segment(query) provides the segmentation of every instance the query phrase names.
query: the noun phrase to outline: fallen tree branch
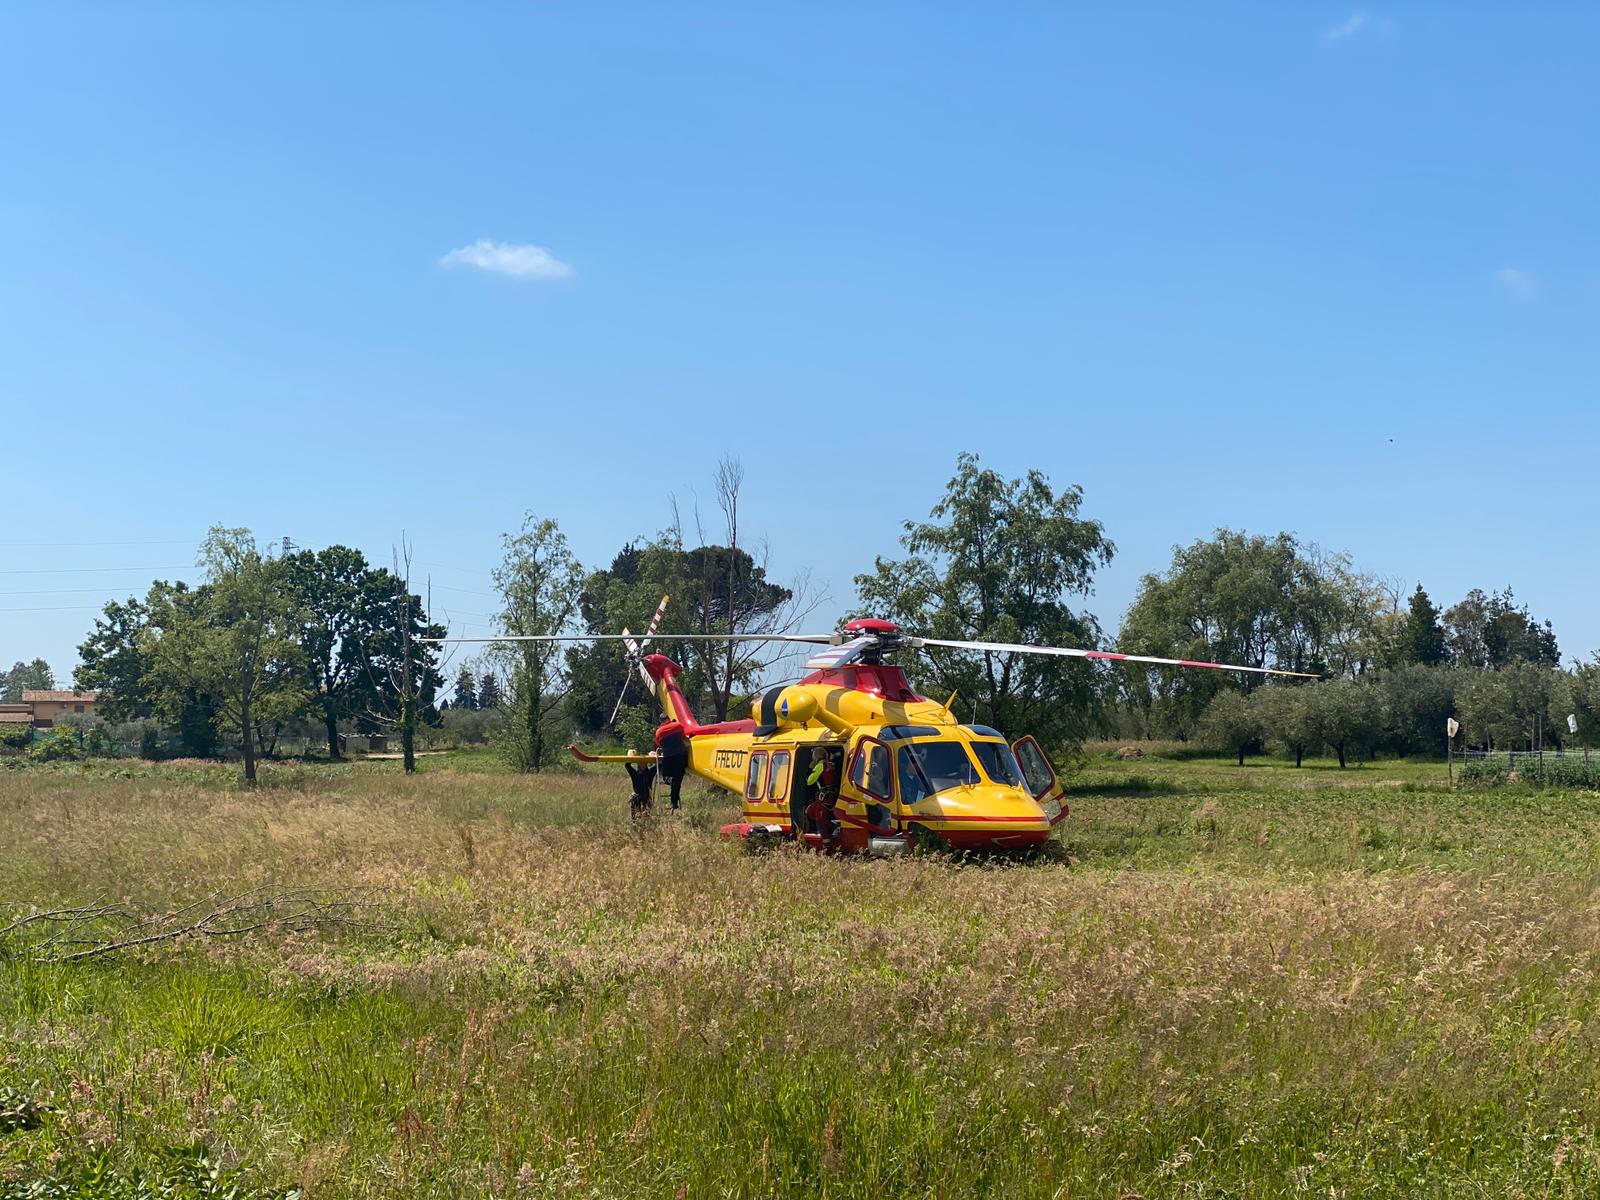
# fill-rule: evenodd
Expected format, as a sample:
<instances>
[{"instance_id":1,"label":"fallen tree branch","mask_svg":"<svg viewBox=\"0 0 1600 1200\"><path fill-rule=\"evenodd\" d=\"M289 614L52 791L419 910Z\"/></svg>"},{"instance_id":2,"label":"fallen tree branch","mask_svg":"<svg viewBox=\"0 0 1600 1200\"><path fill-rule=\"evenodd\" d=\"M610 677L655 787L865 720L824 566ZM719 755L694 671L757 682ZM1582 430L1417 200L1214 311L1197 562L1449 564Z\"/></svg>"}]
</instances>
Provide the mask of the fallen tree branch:
<instances>
[{"instance_id":1,"label":"fallen tree branch","mask_svg":"<svg viewBox=\"0 0 1600 1200\"><path fill-rule=\"evenodd\" d=\"M68 963L187 938L233 938L269 930L288 933L331 927L386 928L377 902L364 890L261 887L232 895L219 891L161 913L139 914L118 903L98 903L26 913L0 928L0 949L19 951L38 962Z\"/></svg>"}]
</instances>

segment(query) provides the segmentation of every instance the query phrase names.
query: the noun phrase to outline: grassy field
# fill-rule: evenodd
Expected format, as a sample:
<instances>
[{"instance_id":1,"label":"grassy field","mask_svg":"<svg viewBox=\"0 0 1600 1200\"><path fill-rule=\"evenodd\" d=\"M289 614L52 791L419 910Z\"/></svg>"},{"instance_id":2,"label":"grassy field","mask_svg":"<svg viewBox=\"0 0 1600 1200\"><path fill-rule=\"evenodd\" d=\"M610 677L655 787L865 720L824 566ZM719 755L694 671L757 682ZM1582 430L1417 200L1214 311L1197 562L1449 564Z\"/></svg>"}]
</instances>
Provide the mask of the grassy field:
<instances>
[{"instance_id":1,"label":"grassy field","mask_svg":"<svg viewBox=\"0 0 1600 1200\"><path fill-rule=\"evenodd\" d=\"M507 776L472 758L445 756L408 780L394 764L269 769L258 791L241 792L226 769L198 764L0 770L0 898L9 914L99 901L153 914L212 895L314 888L361 899L363 923L166 942L71 963L39 963L36 924L5 935L0 977L0 1196L542 1197L942 1197L1591 1196L1600 1194L1600 795L1445 791L1442 765L1288 766L1096 759L1074 776L1067 862L835 861L783 851L753 856L715 836L730 803L696 795L683 818L632 826L617 779L595 775Z\"/></svg>"}]
</instances>

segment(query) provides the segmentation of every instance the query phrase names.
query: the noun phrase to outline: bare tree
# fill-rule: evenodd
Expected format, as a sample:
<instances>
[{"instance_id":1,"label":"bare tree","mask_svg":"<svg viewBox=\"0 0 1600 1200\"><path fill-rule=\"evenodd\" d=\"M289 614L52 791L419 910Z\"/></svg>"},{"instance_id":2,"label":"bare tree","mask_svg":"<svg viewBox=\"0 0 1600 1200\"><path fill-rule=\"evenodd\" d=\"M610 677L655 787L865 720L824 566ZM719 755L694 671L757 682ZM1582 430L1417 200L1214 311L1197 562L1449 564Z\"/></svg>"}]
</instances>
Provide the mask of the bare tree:
<instances>
[{"instance_id":1,"label":"bare tree","mask_svg":"<svg viewBox=\"0 0 1600 1200\"><path fill-rule=\"evenodd\" d=\"M815 588L808 572L799 573L788 587L769 580L770 548L764 538L750 550L741 543L740 504L745 478L744 468L736 458L723 457L713 478L717 504L722 517L721 544L709 544L697 502L692 510L698 547L683 552L695 633L758 634L790 631L811 617L827 598ZM687 652L704 677L707 694L716 720L727 720L735 696L759 687L771 672L797 652L790 649L776 649L773 643L731 642L692 642ZM682 547L683 529L677 503L673 497L671 535Z\"/></svg>"}]
</instances>

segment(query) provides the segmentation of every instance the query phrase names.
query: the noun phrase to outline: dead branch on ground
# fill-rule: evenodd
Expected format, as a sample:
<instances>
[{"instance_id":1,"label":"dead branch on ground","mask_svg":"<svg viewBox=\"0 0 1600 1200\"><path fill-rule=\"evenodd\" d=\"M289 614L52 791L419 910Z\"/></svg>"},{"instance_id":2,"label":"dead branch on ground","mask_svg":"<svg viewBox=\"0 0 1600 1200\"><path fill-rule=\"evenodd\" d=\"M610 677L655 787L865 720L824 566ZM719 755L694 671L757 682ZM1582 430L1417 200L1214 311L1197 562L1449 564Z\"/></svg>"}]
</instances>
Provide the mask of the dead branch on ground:
<instances>
[{"instance_id":1,"label":"dead branch on ground","mask_svg":"<svg viewBox=\"0 0 1600 1200\"><path fill-rule=\"evenodd\" d=\"M264 931L287 933L339 927L386 928L376 901L360 890L262 887L234 894L219 891L161 913L141 913L101 897L85 905L24 913L0 929L0 956L25 956L38 962L71 963L131 949L193 938L231 938Z\"/></svg>"}]
</instances>

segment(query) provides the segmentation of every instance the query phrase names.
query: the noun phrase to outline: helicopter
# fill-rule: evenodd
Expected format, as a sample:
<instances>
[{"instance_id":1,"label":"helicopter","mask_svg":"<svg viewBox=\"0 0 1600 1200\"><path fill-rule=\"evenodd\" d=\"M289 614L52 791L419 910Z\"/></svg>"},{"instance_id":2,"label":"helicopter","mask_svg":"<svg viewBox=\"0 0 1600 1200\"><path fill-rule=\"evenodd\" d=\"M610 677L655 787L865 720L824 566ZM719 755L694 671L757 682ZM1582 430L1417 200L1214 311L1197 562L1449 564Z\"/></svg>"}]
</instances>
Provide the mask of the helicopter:
<instances>
[{"instance_id":1,"label":"helicopter","mask_svg":"<svg viewBox=\"0 0 1600 1200\"><path fill-rule=\"evenodd\" d=\"M622 640L632 666L653 692L664 714L686 735L691 773L742 798L741 819L721 827L726 836L756 841L792 840L817 851L887 857L921 846L961 852L1030 852L1042 846L1069 811L1062 778L1031 734L1010 741L991 726L963 723L954 712L955 694L943 702L919 695L889 655L931 648L1028 654L1161 666L1226 670L1277 676L1313 677L1279 668L1245 666L1066 647L928 638L909 635L890 619L857 618L830 634L673 634L671 641L753 641L819 645L798 681L768 688L753 700L749 718L700 725L680 685L682 668L667 655L645 652L667 602L665 596L644 637L629 633L438 640L579 642ZM568 750L585 763L654 763L647 753L590 754L573 745ZM816 763L831 764L832 788L813 777Z\"/></svg>"}]
</instances>

